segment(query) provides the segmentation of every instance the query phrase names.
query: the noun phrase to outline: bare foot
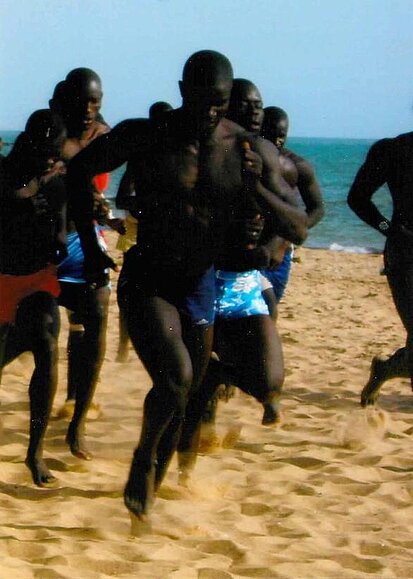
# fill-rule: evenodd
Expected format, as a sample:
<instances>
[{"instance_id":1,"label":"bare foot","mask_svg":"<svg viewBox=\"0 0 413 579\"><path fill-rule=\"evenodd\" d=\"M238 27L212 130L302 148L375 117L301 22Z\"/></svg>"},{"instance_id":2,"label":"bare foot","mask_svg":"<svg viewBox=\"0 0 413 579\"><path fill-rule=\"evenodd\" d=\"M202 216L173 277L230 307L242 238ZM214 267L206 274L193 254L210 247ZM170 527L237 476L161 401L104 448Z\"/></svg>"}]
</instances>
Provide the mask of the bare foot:
<instances>
[{"instance_id":1,"label":"bare foot","mask_svg":"<svg viewBox=\"0 0 413 579\"><path fill-rule=\"evenodd\" d=\"M264 411L262 419L262 425L273 425L281 423L281 414L279 408L278 402L274 401L270 403L264 403L263 406Z\"/></svg>"},{"instance_id":2,"label":"bare foot","mask_svg":"<svg viewBox=\"0 0 413 579\"><path fill-rule=\"evenodd\" d=\"M79 430L76 433L76 428L70 423L66 437L66 441L70 448L71 453L78 458L88 461L93 459L93 455L87 450L84 438L84 433L80 433Z\"/></svg>"},{"instance_id":3,"label":"bare foot","mask_svg":"<svg viewBox=\"0 0 413 579\"><path fill-rule=\"evenodd\" d=\"M155 474L155 465L134 457L131 466L128 480L124 492L124 502L129 511L138 518L141 522L148 523L148 511L153 501L154 494Z\"/></svg>"},{"instance_id":4,"label":"bare foot","mask_svg":"<svg viewBox=\"0 0 413 579\"><path fill-rule=\"evenodd\" d=\"M34 483L38 486L44 488L56 488L59 483L57 478L50 472L45 463L43 459L38 459L26 457L25 463L31 472Z\"/></svg>"},{"instance_id":5,"label":"bare foot","mask_svg":"<svg viewBox=\"0 0 413 579\"><path fill-rule=\"evenodd\" d=\"M371 364L369 380L364 387L361 394L361 406L364 407L375 404L378 397L380 388L387 378L386 365L386 361L381 359L378 357L373 357Z\"/></svg>"}]
</instances>

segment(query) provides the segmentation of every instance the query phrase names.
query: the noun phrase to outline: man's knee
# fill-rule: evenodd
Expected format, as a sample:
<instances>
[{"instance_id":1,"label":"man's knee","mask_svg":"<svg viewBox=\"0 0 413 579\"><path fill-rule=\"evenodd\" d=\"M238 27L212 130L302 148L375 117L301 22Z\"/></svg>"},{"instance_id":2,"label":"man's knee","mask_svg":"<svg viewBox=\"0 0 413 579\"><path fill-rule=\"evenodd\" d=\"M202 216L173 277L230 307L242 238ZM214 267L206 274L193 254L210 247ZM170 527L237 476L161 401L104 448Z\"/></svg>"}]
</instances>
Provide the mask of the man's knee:
<instances>
[{"instance_id":1,"label":"man's knee","mask_svg":"<svg viewBox=\"0 0 413 579\"><path fill-rule=\"evenodd\" d=\"M263 402L268 399L268 396L275 394L281 394L284 382L284 372L283 368L273 368L270 373L266 372L260 373L259 371L242 373L239 386L243 391L252 396L259 402Z\"/></svg>"}]
</instances>

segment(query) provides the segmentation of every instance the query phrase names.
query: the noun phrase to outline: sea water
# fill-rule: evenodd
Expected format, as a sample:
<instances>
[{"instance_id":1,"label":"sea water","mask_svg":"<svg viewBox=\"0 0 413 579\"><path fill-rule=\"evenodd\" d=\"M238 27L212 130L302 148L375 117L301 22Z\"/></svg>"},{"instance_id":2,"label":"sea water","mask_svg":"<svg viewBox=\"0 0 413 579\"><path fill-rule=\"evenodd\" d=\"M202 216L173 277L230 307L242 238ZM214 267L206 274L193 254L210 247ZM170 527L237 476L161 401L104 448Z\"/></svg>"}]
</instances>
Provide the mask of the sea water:
<instances>
[{"instance_id":1,"label":"sea water","mask_svg":"<svg viewBox=\"0 0 413 579\"><path fill-rule=\"evenodd\" d=\"M307 159L313 166L322 191L325 207L325 217L320 223L310 230L309 235L304 245L307 247L352 252L370 252L377 253L382 251L384 244L384 237L361 221L347 206L347 194L357 172L374 140L317 138L290 138L287 144L288 148ZM374 201L386 217L390 217L392 206L391 200L386 185L375 194ZM125 167L121 167L112 173L110 184L105 195L114 202L118 185ZM1 153L7 154L18 133L14 131L0 131L0 135L7 144ZM114 209L115 215L122 214Z\"/></svg>"}]
</instances>

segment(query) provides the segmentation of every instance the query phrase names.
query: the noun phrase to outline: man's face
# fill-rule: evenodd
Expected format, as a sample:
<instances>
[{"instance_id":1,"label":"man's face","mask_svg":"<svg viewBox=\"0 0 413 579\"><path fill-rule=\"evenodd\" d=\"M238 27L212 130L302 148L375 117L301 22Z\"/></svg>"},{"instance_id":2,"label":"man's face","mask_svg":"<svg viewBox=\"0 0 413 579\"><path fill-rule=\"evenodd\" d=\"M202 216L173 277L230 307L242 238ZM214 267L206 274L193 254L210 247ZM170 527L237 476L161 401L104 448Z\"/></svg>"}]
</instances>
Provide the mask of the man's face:
<instances>
[{"instance_id":1,"label":"man's face","mask_svg":"<svg viewBox=\"0 0 413 579\"><path fill-rule=\"evenodd\" d=\"M87 130L92 124L95 121L101 107L102 99L102 91L100 83L94 79L90 79L76 87L69 87L68 90L65 117L69 125L80 130Z\"/></svg>"},{"instance_id":2,"label":"man's face","mask_svg":"<svg viewBox=\"0 0 413 579\"><path fill-rule=\"evenodd\" d=\"M248 86L243 90L242 90L238 98L233 101L233 109L231 112L231 118L245 129L250 132L258 133L260 131L264 116L262 98L257 88L253 86Z\"/></svg>"},{"instance_id":3,"label":"man's face","mask_svg":"<svg viewBox=\"0 0 413 579\"><path fill-rule=\"evenodd\" d=\"M183 107L185 110L189 123L198 134L203 135L211 134L216 128L221 120L225 115L228 109L232 85L232 80L216 80L213 84L205 86L182 85Z\"/></svg>"},{"instance_id":4,"label":"man's face","mask_svg":"<svg viewBox=\"0 0 413 579\"><path fill-rule=\"evenodd\" d=\"M274 119L269 118L266 122L265 132L264 136L273 143L279 150L282 149L285 144L287 138L289 126L288 118Z\"/></svg>"}]
</instances>

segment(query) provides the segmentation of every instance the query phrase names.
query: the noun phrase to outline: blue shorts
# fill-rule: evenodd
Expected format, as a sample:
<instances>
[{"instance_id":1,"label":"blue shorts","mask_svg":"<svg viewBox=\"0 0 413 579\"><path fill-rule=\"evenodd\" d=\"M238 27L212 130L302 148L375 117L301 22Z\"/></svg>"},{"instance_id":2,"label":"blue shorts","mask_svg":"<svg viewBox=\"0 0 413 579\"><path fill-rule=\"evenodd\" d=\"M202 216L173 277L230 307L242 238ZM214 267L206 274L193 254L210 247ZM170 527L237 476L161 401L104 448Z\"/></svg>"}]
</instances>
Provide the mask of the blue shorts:
<instances>
[{"instance_id":1,"label":"blue shorts","mask_svg":"<svg viewBox=\"0 0 413 579\"><path fill-rule=\"evenodd\" d=\"M289 278L292 262L293 252L293 248L288 248L285 253L283 260L279 266L275 269L271 270L263 270L262 273L265 277L271 284L273 288L276 298L277 302L279 302L284 294Z\"/></svg>"},{"instance_id":2,"label":"blue shorts","mask_svg":"<svg viewBox=\"0 0 413 579\"><path fill-rule=\"evenodd\" d=\"M180 314L193 325L202 326L208 326L213 324L215 319L215 299L216 295L215 280L215 271L213 267L197 275L175 277L170 272L154 271L148 263L138 252L136 246L126 253L123 267L119 279L117 289L119 307L123 309L144 303L145 299L157 296L174 305Z\"/></svg>"},{"instance_id":3,"label":"blue shorts","mask_svg":"<svg viewBox=\"0 0 413 579\"><path fill-rule=\"evenodd\" d=\"M253 270L242 272L235 272L219 270L216 273L216 286L217 290L216 309L216 317L227 320L244 318L255 315L269 315L268 307L263 298L262 293L261 273L257 270Z\"/></svg>"},{"instance_id":4,"label":"blue shorts","mask_svg":"<svg viewBox=\"0 0 413 579\"><path fill-rule=\"evenodd\" d=\"M79 234L75 231L67 234L66 240L68 256L60 262L58 266L58 277L59 281L73 283L87 283L83 276L84 256L80 241ZM101 230L97 225L95 229L99 245L104 251L107 251L107 247Z\"/></svg>"}]
</instances>

